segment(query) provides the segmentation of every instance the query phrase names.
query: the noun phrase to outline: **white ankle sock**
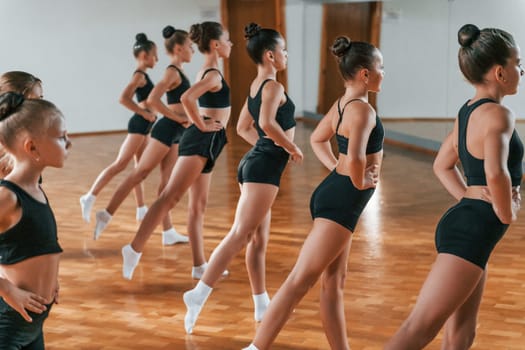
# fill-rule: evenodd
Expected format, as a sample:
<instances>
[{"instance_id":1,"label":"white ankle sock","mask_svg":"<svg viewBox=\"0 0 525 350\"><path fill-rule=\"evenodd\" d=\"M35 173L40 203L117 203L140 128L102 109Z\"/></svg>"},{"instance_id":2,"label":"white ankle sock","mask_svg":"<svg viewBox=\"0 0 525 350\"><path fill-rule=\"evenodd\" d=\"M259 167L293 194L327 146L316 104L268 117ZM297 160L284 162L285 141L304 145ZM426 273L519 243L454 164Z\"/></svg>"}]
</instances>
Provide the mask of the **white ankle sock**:
<instances>
[{"instance_id":1,"label":"white ankle sock","mask_svg":"<svg viewBox=\"0 0 525 350\"><path fill-rule=\"evenodd\" d=\"M133 273L140 260L142 253L138 253L132 248L130 244L123 246L121 251L122 253L123 260L122 273L124 278L130 280L132 279Z\"/></svg>"},{"instance_id":2,"label":"white ankle sock","mask_svg":"<svg viewBox=\"0 0 525 350\"><path fill-rule=\"evenodd\" d=\"M107 210L103 209L105 210L98 211L96 214L96 223L93 237L96 241L109 223L112 217L112 215L107 212Z\"/></svg>"},{"instance_id":3,"label":"white ankle sock","mask_svg":"<svg viewBox=\"0 0 525 350\"><path fill-rule=\"evenodd\" d=\"M201 279L208 265L208 263L206 262L199 266L193 266L192 269L192 278L195 279ZM223 277L225 277L229 275L229 271L228 270L224 270L222 274Z\"/></svg>"},{"instance_id":4,"label":"white ankle sock","mask_svg":"<svg viewBox=\"0 0 525 350\"><path fill-rule=\"evenodd\" d=\"M146 205L139 207L137 207L136 212L136 220L138 221L142 221L147 212L148 209Z\"/></svg>"},{"instance_id":5,"label":"white ankle sock","mask_svg":"<svg viewBox=\"0 0 525 350\"><path fill-rule=\"evenodd\" d=\"M266 292L256 295L252 295L252 296L254 303L254 318L256 322L260 322L261 321L268 306L270 302L270 299L267 292Z\"/></svg>"},{"instance_id":6,"label":"white ankle sock","mask_svg":"<svg viewBox=\"0 0 525 350\"><path fill-rule=\"evenodd\" d=\"M82 216L85 222L89 223L90 221L90 216L93 204L95 203L96 197L89 192L84 195L80 197L80 201Z\"/></svg>"},{"instance_id":7,"label":"white ankle sock","mask_svg":"<svg viewBox=\"0 0 525 350\"><path fill-rule=\"evenodd\" d=\"M246 347L241 350L260 350L252 343L247 347Z\"/></svg>"},{"instance_id":8,"label":"white ankle sock","mask_svg":"<svg viewBox=\"0 0 525 350\"><path fill-rule=\"evenodd\" d=\"M179 243L185 243L189 242L189 240L188 236L183 235L179 233L172 227L172 228L162 232L162 244L165 245L171 245Z\"/></svg>"},{"instance_id":9,"label":"white ankle sock","mask_svg":"<svg viewBox=\"0 0 525 350\"><path fill-rule=\"evenodd\" d=\"M187 310L184 321L185 329L188 334L191 334L194 326L201 311L204 304L211 293L213 289L200 280L194 289L191 290L184 293L183 300L186 306Z\"/></svg>"}]
</instances>

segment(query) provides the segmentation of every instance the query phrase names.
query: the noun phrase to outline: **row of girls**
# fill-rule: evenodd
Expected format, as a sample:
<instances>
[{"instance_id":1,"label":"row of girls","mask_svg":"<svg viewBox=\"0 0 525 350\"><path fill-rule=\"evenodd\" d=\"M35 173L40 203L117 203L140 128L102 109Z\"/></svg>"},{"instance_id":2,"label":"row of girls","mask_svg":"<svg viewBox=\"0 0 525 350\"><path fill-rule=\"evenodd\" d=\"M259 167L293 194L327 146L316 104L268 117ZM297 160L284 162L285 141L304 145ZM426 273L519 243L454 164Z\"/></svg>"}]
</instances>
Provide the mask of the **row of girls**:
<instances>
[{"instance_id":1,"label":"row of girls","mask_svg":"<svg viewBox=\"0 0 525 350\"><path fill-rule=\"evenodd\" d=\"M284 38L277 31L250 24L245 29L248 54L257 66L257 73L239 117L237 133L253 146L239 163L238 176L241 191L232 228L215 250L207 264L204 256L202 238L203 215L215 161L226 143L225 129L230 115L230 90L219 69L219 60L229 56L231 49L228 33L219 23L206 22L192 26L189 33L169 27L164 28L165 45L171 61L162 79L155 87L145 71L157 62L156 46L143 35L138 35L134 50L138 66L120 101L135 113L129 123L127 136L116 160L99 175L89 192L80 198L83 218L89 221L97 193L135 156L137 163L135 169L120 185L105 209L97 212L94 237L98 239L121 203L134 187L137 198L137 218L141 223L133 241L122 248L124 278L131 279L147 241L158 224L164 223L163 244L183 243L188 239L174 230L169 219L169 211L178 204L185 192L190 191L188 230L193 256L192 276L199 280L195 288L184 293L183 300L187 310L184 320L186 332L192 333L201 311L213 288L234 256L246 247L246 262L254 304L254 320L262 322L247 349L268 349L293 310L315 281L322 279L320 304L323 326L332 349L349 349L344 313L342 290L353 231L380 178L384 132L381 121L368 101L368 93L380 91L383 78L383 59L379 50L366 42L352 42L345 36L337 38L332 48L345 84L345 91L311 134L311 145L318 158L331 172L315 190L310 203L313 225L291 273L271 301L265 287L265 256L270 230L271 208L279 189L281 174L289 161L300 163L304 155L294 142L294 104L276 79L277 72L286 68L287 58ZM385 349L420 349L430 342L446 322L443 348L468 349L473 343L478 310L486 277L486 265L491 252L517 214L521 200L519 192L523 146L514 129L514 114L501 103L504 96L516 93L522 74L519 48L510 34L502 30L465 25L458 32L460 69L476 92L461 108L454 129L443 143L434 164L436 174L445 187L458 201L442 218L436 231L437 257L412 313L386 345ZM40 173L45 166L61 167L70 145L60 111L47 101L30 99L18 91L0 96L0 141L14 159L13 169L0 184L0 200L12 204L0 209L0 253L2 309L0 315L0 344L11 342L14 348L44 349L42 324L51 306L58 298L58 259L61 249L57 242L53 216L39 183ZM46 215L50 232L40 232L47 240L42 249L8 250L12 245L24 245L13 233L22 231L18 221L30 220L22 215L24 206L38 207L34 200L46 204L45 212L32 210L30 215ZM144 205L140 183L158 163L162 169L158 198L147 211ZM191 61L193 41L206 58L192 87L183 71L183 63ZM335 134L339 156L335 156L329 141ZM467 181L463 180L456 166L458 159L462 163ZM160 98L166 91L168 105ZM156 122L155 111L164 116Z\"/></svg>"}]
</instances>

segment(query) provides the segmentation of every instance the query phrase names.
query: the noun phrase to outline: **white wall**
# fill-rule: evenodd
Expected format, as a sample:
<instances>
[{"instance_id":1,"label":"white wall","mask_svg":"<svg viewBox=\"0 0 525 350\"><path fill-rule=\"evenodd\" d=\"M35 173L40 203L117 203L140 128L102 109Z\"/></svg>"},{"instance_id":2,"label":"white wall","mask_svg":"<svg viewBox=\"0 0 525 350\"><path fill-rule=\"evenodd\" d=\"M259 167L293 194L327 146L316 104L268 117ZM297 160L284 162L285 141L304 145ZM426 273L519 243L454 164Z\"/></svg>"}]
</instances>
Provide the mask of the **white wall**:
<instances>
[{"instance_id":1,"label":"white wall","mask_svg":"<svg viewBox=\"0 0 525 350\"><path fill-rule=\"evenodd\" d=\"M393 20L383 19L381 35L381 49L385 58L386 79L378 101L378 109L383 117L454 117L462 103L473 95L473 87L465 81L458 67L457 58L459 47L457 40L457 32L463 24L472 23L481 28L494 27L506 30L513 34L516 41L522 48L525 41L525 28L522 23L525 12L525 0L439 0L393 0L384 3L384 10L399 14L399 19ZM509 105L520 119L525 117L525 101L521 95L507 97L504 102Z\"/></svg>"},{"instance_id":2,"label":"white wall","mask_svg":"<svg viewBox=\"0 0 525 350\"><path fill-rule=\"evenodd\" d=\"M0 58L0 71L21 70L31 72L43 80L44 94L46 98L56 103L66 116L68 131L73 132L86 132L125 129L131 113L118 103L119 95L128 82L136 66L132 51L136 32L143 32L158 45L159 63L151 73L153 81L158 81L168 63L161 33L163 27L168 24L187 30L191 24L205 20L219 20L219 0L157 0L153 1L135 0L45 0L25 0L21 1L0 1L0 31L2 35L2 54ZM184 68L192 81L201 63L202 56L196 53L192 62Z\"/></svg>"}]
</instances>

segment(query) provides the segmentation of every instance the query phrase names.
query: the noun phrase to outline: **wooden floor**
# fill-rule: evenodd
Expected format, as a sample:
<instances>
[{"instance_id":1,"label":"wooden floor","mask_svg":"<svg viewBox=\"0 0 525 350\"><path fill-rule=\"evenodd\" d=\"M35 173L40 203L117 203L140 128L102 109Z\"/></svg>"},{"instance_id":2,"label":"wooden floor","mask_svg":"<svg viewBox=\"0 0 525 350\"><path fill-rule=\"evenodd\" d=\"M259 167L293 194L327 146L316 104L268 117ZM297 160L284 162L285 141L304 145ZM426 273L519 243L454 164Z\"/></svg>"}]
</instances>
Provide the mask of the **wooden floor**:
<instances>
[{"instance_id":1,"label":"wooden floor","mask_svg":"<svg viewBox=\"0 0 525 350\"><path fill-rule=\"evenodd\" d=\"M252 301L242 254L230 266L230 276L219 283L209 299L191 336L185 334L183 326L184 308L181 294L197 283L190 277L191 261L189 245L161 247L160 233L153 235L131 282L122 279L120 247L129 242L136 229L134 198L130 196L99 240L92 241L93 222L86 225L81 219L78 197L87 190L99 171L113 160L125 134L74 137L72 151L64 169L48 169L44 175L44 184L57 216L60 239L64 251L61 262L61 303L54 306L45 328L48 349L182 349L195 350L218 349L239 349L249 343L257 326L252 317ZM353 349L379 349L395 331L414 304L419 289L434 259L434 228L440 216L453 201L431 173L432 156L386 146L383 176L376 192L364 213L355 234L349 261L345 298L349 341ZM474 349L525 349L525 257L524 220L523 216L508 232L493 254ZM284 175L280 193L274 206L271 238L268 253L268 290L272 296L292 267L302 243L310 228L309 199L314 188L327 173L312 153L308 141L311 126L299 122L296 139L306 155L303 166L289 166ZM214 174L205 224L205 242L208 255L230 228L238 195L236 172L238 161L249 146L230 134L230 142L219 159ZM315 286L297 308L272 349L328 349L321 323L318 310L319 287ZM186 198L173 213L173 221L178 231L185 232ZM95 209L103 208L122 176L120 174L98 197ZM156 171L147 180L145 185L148 204L154 200L159 175ZM439 337L427 349L439 349Z\"/></svg>"}]
</instances>

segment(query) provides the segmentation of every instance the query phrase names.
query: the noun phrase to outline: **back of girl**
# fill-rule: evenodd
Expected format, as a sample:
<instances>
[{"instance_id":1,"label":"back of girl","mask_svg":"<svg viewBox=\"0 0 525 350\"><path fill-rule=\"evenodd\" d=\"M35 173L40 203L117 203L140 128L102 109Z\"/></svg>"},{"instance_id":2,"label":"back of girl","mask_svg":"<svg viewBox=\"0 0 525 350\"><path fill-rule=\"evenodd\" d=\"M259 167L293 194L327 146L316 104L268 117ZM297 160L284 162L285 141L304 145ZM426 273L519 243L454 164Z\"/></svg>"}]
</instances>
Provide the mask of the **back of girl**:
<instances>
[{"instance_id":1,"label":"back of girl","mask_svg":"<svg viewBox=\"0 0 525 350\"><path fill-rule=\"evenodd\" d=\"M59 257L62 250L58 242L56 222L48 200L39 184L40 173L48 166L60 168L63 164L71 144L68 138L61 112L50 102L43 100L26 100L21 94L7 93L0 96L0 142L15 160L15 167L0 183L0 273L0 343L8 349L44 349L42 326L48 314L52 304L58 301L58 273Z\"/></svg>"}]
</instances>

